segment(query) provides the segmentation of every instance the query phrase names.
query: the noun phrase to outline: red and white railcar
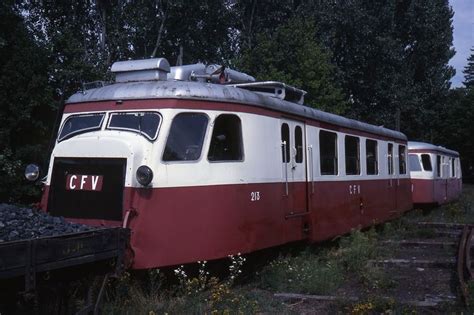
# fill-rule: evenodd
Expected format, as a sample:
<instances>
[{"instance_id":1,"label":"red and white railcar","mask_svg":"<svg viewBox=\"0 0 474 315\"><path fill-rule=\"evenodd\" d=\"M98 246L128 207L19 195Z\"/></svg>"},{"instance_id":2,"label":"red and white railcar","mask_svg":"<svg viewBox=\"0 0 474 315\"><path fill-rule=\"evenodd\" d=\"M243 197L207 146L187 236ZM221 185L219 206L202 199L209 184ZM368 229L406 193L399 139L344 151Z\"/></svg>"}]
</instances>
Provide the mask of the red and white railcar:
<instances>
[{"instance_id":1,"label":"red and white railcar","mask_svg":"<svg viewBox=\"0 0 474 315\"><path fill-rule=\"evenodd\" d=\"M413 204L440 205L458 199L462 190L462 178L460 160L458 152L428 143L408 141L409 157L410 173L412 184Z\"/></svg>"},{"instance_id":2,"label":"red and white railcar","mask_svg":"<svg viewBox=\"0 0 474 315\"><path fill-rule=\"evenodd\" d=\"M117 80L113 84L79 92L70 97L66 104L57 140L52 155L41 205L47 211L85 224L129 227L132 231L133 268L150 268L225 257L230 254L245 253L298 240L319 241L349 232L352 228L367 226L393 218L412 208L410 179L407 169L407 140L404 134L320 111L304 106L303 99L305 92L279 82L254 82L252 77L234 71L201 64L170 67L165 58L115 63L112 68Z\"/></svg>"}]
</instances>

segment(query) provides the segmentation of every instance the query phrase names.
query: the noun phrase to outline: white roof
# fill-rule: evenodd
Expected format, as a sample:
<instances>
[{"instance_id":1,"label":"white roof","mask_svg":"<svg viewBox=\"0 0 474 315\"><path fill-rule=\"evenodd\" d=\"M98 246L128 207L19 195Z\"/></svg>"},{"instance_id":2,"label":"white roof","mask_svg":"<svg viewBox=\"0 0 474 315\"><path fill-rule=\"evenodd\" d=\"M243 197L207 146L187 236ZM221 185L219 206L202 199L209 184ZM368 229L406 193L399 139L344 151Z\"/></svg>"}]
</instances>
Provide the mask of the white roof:
<instances>
[{"instance_id":1,"label":"white roof","mask_svg":"<svg viewBox=\"0 0 474 315\"><path fill-rule=\"evenodd\" d=\"M437 146L432 144L423 142L409 141L408 144L408 149L411 150L428 150L435 151L443 153L450 155L459 156L459 154L457 151L451 150L441 146Z\"/></svg>"}]
</instances>

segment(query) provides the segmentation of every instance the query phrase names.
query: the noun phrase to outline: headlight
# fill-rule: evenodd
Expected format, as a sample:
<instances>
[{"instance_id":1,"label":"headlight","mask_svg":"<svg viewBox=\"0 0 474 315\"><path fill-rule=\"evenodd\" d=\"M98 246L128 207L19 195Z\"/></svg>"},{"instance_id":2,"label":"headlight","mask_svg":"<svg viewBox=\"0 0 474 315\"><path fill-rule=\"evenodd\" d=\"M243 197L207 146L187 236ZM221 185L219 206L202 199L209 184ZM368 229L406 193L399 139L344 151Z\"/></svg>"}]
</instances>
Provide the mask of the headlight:
<instances>
[{"instance_id":1,"label":"headlight","mask_svg":"<svg viewBox=\"0 0 474 315\"><path fill-rule=\"evenodd\" d=\"M147 166L143 165L137 169L136 174L137 181L142 185L144 186L148 186L151 182L153 178L153 173L151 169Z\"/></svg>"},{"instance_id":2,"label":"headlight","mask_svg":"<svg viewBox=\"0 0 474 315\"><path fill-rule=\"evenodd\" d=\"M38 165L34 164L30 164L26 166L24 176L25 174L25 178L29 181L35 181L38 179L40 172Z\"/></svg>"}]
</instances>

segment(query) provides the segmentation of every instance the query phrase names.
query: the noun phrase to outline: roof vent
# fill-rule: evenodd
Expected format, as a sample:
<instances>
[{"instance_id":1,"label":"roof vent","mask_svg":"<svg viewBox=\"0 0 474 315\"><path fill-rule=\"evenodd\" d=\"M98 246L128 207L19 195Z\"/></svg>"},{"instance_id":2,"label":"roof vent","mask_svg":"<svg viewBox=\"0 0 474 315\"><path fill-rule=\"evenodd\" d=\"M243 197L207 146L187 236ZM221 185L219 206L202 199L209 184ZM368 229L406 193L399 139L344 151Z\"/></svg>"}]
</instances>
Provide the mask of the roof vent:
<instances>
[{"instance_id":1,"label":"roof vent","mask_svg":"<svg viewBox=\"0 0 474 315\"><path fill-rule=\"evenodd\" d=\"M273 81L263 81L261 82L243 83L237 84L233 84L232 86L248 90L268 96L277 98L291 102L299 104L304 104L304 97L307 92L303 90L294 87L281 82Z\"/></svg>"},{"instance_id":2,"label":"roof vent","mask_svg":"<svg viewBox=\"0 0 474 315\"><path fill-rule=\"evenodd\" d=\"M207 65L201 63L185 65L171 67L171 74L168 76L170 80L186 81L209 82L209 83L224 84L237 83L254 82L255 78L242 72L230 69L223 66L213 64Z\"/></svg>"},{"instance_id":3,"label":"roof vent","mask_svg":"<svg viewBox=\"0 0 474 315\"><path fill-rule=\"evenodd\" d=\"M155 58L153 59L134 60L126 61L119 61L114 63L111 68L111 71L116 74L116 81L121 83L126 82L141 81L160 80L167 81L167 75L170 71L170 66L168 61L164 58Z\"/></svg>"}]
</instances>

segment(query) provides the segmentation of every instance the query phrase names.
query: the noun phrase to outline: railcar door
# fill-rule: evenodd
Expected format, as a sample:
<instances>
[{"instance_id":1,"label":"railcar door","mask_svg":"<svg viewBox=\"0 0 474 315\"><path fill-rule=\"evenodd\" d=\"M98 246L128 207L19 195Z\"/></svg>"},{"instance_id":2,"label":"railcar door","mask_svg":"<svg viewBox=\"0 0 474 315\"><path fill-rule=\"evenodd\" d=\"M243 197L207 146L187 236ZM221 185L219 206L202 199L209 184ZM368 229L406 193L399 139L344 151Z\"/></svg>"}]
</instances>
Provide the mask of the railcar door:
<instances>
[{"instance_id":1,"label":"railcar door","mask_svg":"<svg viewBox=\"0 0 474 315\"><path fill-rule=\"evenodd\" d=\"M285 119L281 119L281 125L282 173L282 182L284 186L285 213L285 217L299 216L307 212L307 185L306 168L305 131L305 123Z\"/></svg>"}]
</instances>

